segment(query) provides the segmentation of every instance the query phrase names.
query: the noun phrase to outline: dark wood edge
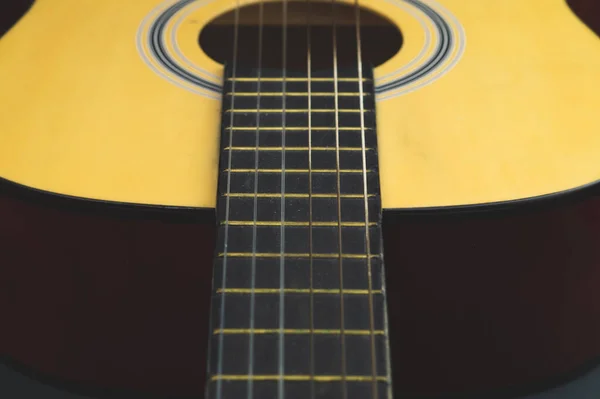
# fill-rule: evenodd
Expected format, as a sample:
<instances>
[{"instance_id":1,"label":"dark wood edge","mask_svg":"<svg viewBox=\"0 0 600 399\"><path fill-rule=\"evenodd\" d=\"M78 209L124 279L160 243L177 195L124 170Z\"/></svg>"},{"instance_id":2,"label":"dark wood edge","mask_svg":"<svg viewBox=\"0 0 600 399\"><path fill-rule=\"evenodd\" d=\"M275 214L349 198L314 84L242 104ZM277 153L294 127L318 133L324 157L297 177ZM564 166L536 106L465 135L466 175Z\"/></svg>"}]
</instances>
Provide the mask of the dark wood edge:
<instances>
[{"instance_id":1,"label":"dark wood edge","mask_svg":"<svg viewBox=\"0 0 600 399\"><path fill-rule=\"evenodd\" d=\"M0 364L5 365L8 369L34 381L61 391L77 395L87 396L91 399L201 399L204 395L182 396L159 396L132 390L108 388L86 383L71 381L44 373L22 363L17 360L6 355L0 355ZM574 383L582 377L600 367L600 355L563 374L527 384L488 391L436 396L414 396L404 395L400 392L396 392L395 397L405 399L514 399L530 395L538 394L562 387L570 383Z\"/></svg>"},{"instance_id":2,"label":"dark wood edge","mask_svg":"<svg viewBox=\"0 0 600 399\"><path fill-rule=\"evenodd\" d=\"M446 218L468 218L493 217L511 215L548 210L560 207L576 205L592 197L600 195L600 181L559 192L527 198L506 201L456 206L419 208L385 208L383 212L385 222L397 222L411 219Z\"/></svg>"},{"instance_id":3,"label":"dark wood edge","mask_svg":"<svg viewBox=\"0 0 600 399\"><path fill-rule=\"evenodd\" d=\"M37 189L0 178L0 194L7 194L15 198L33 203L40 206L51 207L65 210L71 212L77 212L100 216L133 219L151 219L184 223L197 223L216 224L215 208L207 208L182 207L139 204L123 202L98 200L55 193Z\"/></svg>"},{"instance_id":4,"label":"dark wood edge","mask_svg":"<svg viewBox=\"0 0 600 399\"><path fill-rule=\"evenodd\" d=\"M202 208L167 206L98 200L55 193L37 189L0 178L0 194L6 194L42 206L64 209L70 212L81 212L94 215L130 219L151 219L184 223L197 223L216 224L216 214L214 208ZM592 197L600 195L600 184L595 182L590 185L578 187L574 189L546 195L510 201L459 206L422 208L404 208L400 209L388 208L383 209L383 220L385 224L392 224L401 222L411 219L421 220L447 218L453 219L458 218L503 217L511 215L548 210L560 207L576 205Z\"/></svg>"},{"instance_id":5,"label":"dark wood edge","mask_svg":"<svg viewBox=\"0 0 600 399\"><path fill-rule=\"evenodd\" d=\"M160 396L132 390L109 388L102 387L95 384L71 381L48 374L26 365L11 357L6 355L0 355L0 364L5 365L8 369L36 382L67 393L83 396L90 399L201 399L201 396Z\"/></svg>"},{"instance_id":6,"label":"dark wood edge","mask_svg":"<svg viewBox=\"0 0 600 399\"><path fill-rule=\"evenodd\" d=\"M503 399L516 399L523 398L527 396L539 394L563 387L570 383L574 383L582 377L600 367L600 356L592 359L564 374L523 385L489 391L485 391L474 393L445 395L437 396L399 396L403 399Z\"/></svg>"}]
</instances>

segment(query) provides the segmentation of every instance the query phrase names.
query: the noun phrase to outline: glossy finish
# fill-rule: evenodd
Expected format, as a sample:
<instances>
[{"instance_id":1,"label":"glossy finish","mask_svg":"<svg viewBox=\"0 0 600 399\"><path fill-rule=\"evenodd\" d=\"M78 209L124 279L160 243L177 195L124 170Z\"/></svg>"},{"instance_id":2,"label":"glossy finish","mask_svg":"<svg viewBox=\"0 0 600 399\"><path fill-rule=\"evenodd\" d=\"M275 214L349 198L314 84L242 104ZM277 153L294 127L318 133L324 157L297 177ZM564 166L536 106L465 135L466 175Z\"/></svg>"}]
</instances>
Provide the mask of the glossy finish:
<instances>
[{"instance_id":1,"label":"glossy finish","mask_svg":"<svg viewBox=\"0 0 600 399\"><path fill-rule=\"evenodd\" d=\"M202 223L199 211L182 214L146 212L140 209L108 210L101 204L89 204L80 208L73 202L40 195L30 199L27 191L2 184L0 195L0 248L1 258L0 313L5 315L0 333L0 352L46 376L65 381L72 389L98 391L98 387L166 395L201 396L205 374L208 309L215 230L210 212ZM539 210L505 211L493 216L418 217L405 215L384 213L384 239L388 287L395 390L409 397L437 397L442 393L494 392L509 388L512 393L541 389L567 378L600 356L600 257L597 240L600 235L600 200L589 192L577 200L561 202ZM580 0L572 5L592 28L600 26L600 3ZM493 397L487 393L473 397Z\"/></svg>"},{"instance_id":2,"label":"glossy finish","mask_svg":"<svg viewBox=\"0 0 600 399\"><path fill-rule=\"evenodd\" d=\"M596 105L600 99L600 41L570 10L563 0L488 0L484 3L459 0L432 2L410 1L362 0L360 4L384 15L401 28L404 41L401 51L374 71L378 86L377 118L379 128L382 202L384 208L417 208L494 202L554 193L599 180L600 122L596 117ZM222 66L211 60L198 46L198 35L203 26L236 4L231 0L215 0L204 3L183 0L181 13L159 0L128 1L38 0L22 20L0 40L0 86L5 94L0 100L0 177L35 188L79 197L134 203L214 208L217 182L218 136ZM156 50L170 56L178 69L160 62ZM168 23L152 25L163 12L172 17ZM165 40L162 48L149 39L154 33Z\"/></svg>"}]
</instances>

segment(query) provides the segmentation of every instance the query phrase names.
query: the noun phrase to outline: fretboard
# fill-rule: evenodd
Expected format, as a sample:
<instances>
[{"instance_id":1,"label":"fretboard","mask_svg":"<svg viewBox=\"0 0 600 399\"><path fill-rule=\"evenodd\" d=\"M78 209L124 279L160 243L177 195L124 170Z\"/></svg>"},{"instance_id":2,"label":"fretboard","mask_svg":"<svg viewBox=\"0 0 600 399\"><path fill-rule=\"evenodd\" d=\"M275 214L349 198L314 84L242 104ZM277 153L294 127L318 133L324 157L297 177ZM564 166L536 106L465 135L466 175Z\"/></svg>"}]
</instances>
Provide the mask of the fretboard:
<instances>
[{"instance_id":1,"label":"fretboard","mask_svg":"<svg viewBox=\"0 0 600 399\"><path fill-rule=\"evenodd\" d=\"M331 72L311 76L309 85L307 74L288 74L284 80L281 72L248 70L225 68L217 211L218 235L214 272L207 393L207 399L274 398L391 399L391 389L382 251L381 217L372 71L367 69L359 81L357 69L339 71L335 83Z\"/></svg>"}]
</instances>

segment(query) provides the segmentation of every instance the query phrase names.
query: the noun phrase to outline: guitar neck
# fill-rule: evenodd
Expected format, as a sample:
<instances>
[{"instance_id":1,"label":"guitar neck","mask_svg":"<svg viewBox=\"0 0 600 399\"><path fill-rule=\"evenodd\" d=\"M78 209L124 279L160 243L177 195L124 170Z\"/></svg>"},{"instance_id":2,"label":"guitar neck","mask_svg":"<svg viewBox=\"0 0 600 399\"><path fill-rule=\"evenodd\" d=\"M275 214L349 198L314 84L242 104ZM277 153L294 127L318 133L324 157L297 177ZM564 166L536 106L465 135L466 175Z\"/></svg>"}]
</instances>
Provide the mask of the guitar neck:
<instances>
[{"instance_id":1,"label":"guitar neck","mask_svg":"<svg viewBox=\"0 0 600 399\"><path fill-rule=\"evenodd\" d=\"M331 73L309 76L295 73L282 78L282 71L225 69L220 166L217 206L218 236L214 273L207 398L391 398L391 390L382 249L381 219L372 73L370 68L359 81L357 69L339 71L335 82Z\"/></svg>"}]
</instances>

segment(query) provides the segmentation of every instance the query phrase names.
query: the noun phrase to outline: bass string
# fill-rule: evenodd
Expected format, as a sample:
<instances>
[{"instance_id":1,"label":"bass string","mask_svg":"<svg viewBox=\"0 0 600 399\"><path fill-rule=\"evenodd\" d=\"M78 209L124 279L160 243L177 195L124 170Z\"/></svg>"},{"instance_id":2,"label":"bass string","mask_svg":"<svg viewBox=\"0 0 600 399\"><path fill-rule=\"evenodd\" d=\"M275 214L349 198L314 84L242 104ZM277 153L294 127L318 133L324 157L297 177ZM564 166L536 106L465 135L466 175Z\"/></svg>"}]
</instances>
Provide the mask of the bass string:
<instances>
[{"instance_id":1,"label":"bass string","mask_svg":"<svg viewBox=\"0 0 600 399\"><path fill-rule=\"evenodd\" d=\"M234 15L233 61L232 74L231 107L229 126L229 142L226 193L224 236L224 246L223 251L221 287L223 291L221 298L219 320L221 334L219 334L218 341L217 370L217 375L222 375L223 367L224 337L223 333L225 325L225 301L226 297L225 293L227 272L228 249L229 217L230 211L231 175L234 119L235 101L235 91L237 68L237 63L239 24L239 10L240 0L236 0ZM216 397L222 399L222 379L218 377L216 385Z\"/></svg>"},{"instance_id":2,"label":"bass string","mask_svg":"<svg viewBox=\"0 0 600 399\"><path fill-rule=\"evenodd\" d=\"M314 305L313 258L312 254L313 250L313 239L312 224L313 216L312 185L312 102L311 95L312 91L311 82L311 71L312 67L311 62L311 0L306 0L307 12L306 11L307 45L307 109L308 113L307 117L308 133L308 205L309 209L308 216L309 262L309 328L310 332L309 341L309 373L311 377L310 384L310 394L311 398L315 398L315 380L314 382L315 368L314 337Z\"/></svg>"},{"instance_id":3,"label":"bass string","mask_svg":"<svg viewBox=\"0 0 600 399\"><path fill-rule=\"evenodd\" d=\"M285 312L285 296L284 292L285 284L285 220L285 193L286 159L285 155L286 147L286 82L287 42L287 12L288 5L287 0L283 0L283 8L282 23L283 27L282 38L282 127L281 174L281 189L280 212L281 216L280 239L280 260L279 269L280 279L279 284L280 288L279 303L279 313L278 370L279 375L278 386L278 399L284 399L285 390L284 389L284 369L285 355L284 350L285 346L284 339L284 328L285 322L284 318Z\"/></svg>"},{"instance_id":4,"label":"bass string","mask_svg":"<svg viewBox=\"0 0 600 399\"><path fill-rule=\"evenodd\" d=\"M370 341L371 364L372 384L372 395L373 399L378 398L377 367L375 344L375 332L374 319L373 298L372 275L371 240L369 226L368 188L367 181L366 146L365 134L363 73L361 43L360 20L360 13L359 0L355 0L354 4L355 18L356 43L356 55L357 59L360 117L362 168L363 192L365 223L365 243L367 270L369 313Z\"/></svg>"},{"instance_id":5,"label":"bass string","mask_svg":"<svg viewBox=\"0 0 600 399\"><path fill-rule=\"evenodd\" d=\"M335 137L336 177L337 213L338 253L339 283L340 315L340 324L341 380L342 397L345 399L348 397L347 378L345 324L344 287L343 281L344 281L342 249L342 227L341 204L340 147L339 124L339 104L338 81L338 63L337 40L337 12L335 0L332 0L332 42L333 64L334 107L335 131Z\"/></svg>"},{"instance_id":6,"label":"bass string","mask_svg":"<svg viewBox=\"0 0 600 399\"><path fill-rule=\"evenodd\" d=\"M257 98L256 121L254 164L254 191L253 204L252 247L251 268L250 299L249 328L248 359L248 366L247 399L253 399L253 392L254 354L254 330L255 298L256 276L256 258L257 236L258 198L259 163L260 133L260 113L262 62L263 26L263 1L258 3L259 11L258 49L257 64Z\"/></svg>"}]
</instances>

